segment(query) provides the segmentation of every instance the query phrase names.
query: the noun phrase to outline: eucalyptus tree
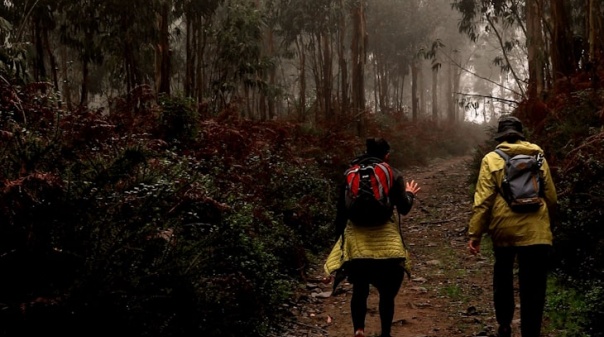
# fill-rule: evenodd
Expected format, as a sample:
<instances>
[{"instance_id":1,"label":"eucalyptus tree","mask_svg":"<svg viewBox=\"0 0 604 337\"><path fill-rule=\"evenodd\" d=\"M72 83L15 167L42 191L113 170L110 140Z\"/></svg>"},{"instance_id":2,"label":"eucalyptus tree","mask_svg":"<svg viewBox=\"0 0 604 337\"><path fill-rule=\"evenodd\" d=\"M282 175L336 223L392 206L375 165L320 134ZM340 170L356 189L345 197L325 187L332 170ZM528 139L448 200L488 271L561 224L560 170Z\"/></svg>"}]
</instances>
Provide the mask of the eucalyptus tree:
<instances>
[{"instance_id":1,"label":"eucalyptus tree","mask_svg":"<svg viewBox=\"0 0 604 337\"><path fill-rule=\"evenodd\" d=\"M183 87L185 96L195 98L197 102L201 102L207 93L208 88L207 73L207 59L209 58L206 54L213 46L212 33L215 25L214 18L217 10L224 0L175 0L175 16L184 20L185 36L184 55L185 53L184 80Z\"/></svg>"},{"instance_id":2,"label":"eucalyptus tree","mask_svg":"<svg viewBox=\"0 0 604 337\"><path fill-rule=\"evenodd\" d=\"M512 57L512 51L515 49L526 50L527 46L527 40L525 23L526 19L526 14L524 5L524 1L514 0L498 1L500 0L454 0L452 6L462 14L462 19L459 25L459 31L468 35L472 41L477 42L482 34L493 36L496 40L502 55L496 58L493 62L501 66L502 71L508 72L512 75L518 91L522 97L526 96L526 80L520 72L523 70L517 66ZM533 50L542 50L542 46L533 46ZM535 57L534 61L539 60Z\"/></svg>"},{"instance_id":3,"label":"eucalyptus tree","mask_svg":"<svg viewBox=\"0 0 604 337\"><path fill-rule=\"evenodd\" d=\"M346 32L341 30L346 26L343 20L343 6L348 6L347 1L312 0L308 1L282 0L274 0L276 32L281 37L284 48L288 49L293 47L292 53L297 56L298 78L298 120L303 121L307 120L307 108L314 107L315 113L314 121L325 119L331 120L337 118L338 107L333 106L334 92L334 50L337 49L340 79L341 99L340 108L346 105L348 85L346 80L347 72L343 45ZM309 85L308 78L313 79L314 85ZM315 95L311 97L312 102L308 102L309 95Z\"/></svg>"},{"instance_id":4,"label":"eucalyptus tree","mask_svg":"<svg viewBox=\"0 0 604 337\"><path fill-rule=\"evenodd\" d=\"M367 33L365 11L365 0L358 0L353 3L351 10L352 29L351 48L352 89L351 102L352 100L352 112L362 117L358 119L357 128L357 132L360 136L365 132L364 117L366 116L360 115L365 113L365 79L364 75L367 55Z\"/></svg>"},{"instance_id":5,"label":"eucalyptus tree","mask_svg":"<svg viewBox=\"0 0 604 337\"><path fill-rule=\"evenodd\" d=\"M64 82L68 83L80 76L80 104L87 105L90 90L94 93L110 92L116 90L120 94L131 94L133 88L145 84L157 84L156 91L169 91L169 48L167 31L171 1L165 0L144 1L140 0L129 1L107 0L86 0L80 1L56 0L56 11L59 22L59 36L61 44L68 49L62 56ZM72 54L75 60L74 64L79 64L81 72L68 74L66 69ZM154 58L158 63L158 68L154 68Z\"/></svg>"},{"instance_id":6,"label":"eucalyptus tree","mask_svg":"<svg viewBox=\"0 0 604 337\"><path fill-rule=\"evenodd\" d=\"M58 87L57 62L51 43L51 35L57 24L55 14L57 1L47 0L28 1L22 0L4 1L0 8L0 16L4 21L5 44L2 48L7 61L14 57L22 57L29 65L31 79L38 82L49 81L53 86Z\"/></svg>"},{"instance_id":7,"label":"eucalyptus tree","mask_svg":"<svg viewBox=\"0 0 604 337\"><path fill-rule=\"evenodd\" d=\"M455 0L452 6L461 12L463 18L458 28L474 40L481 34L492 34L497 39L501 55L494 61L513 76L517 89L520 93L519 98L531 100L540 99L553 88L555 82L577 72L596 68L597 56L603 49L602 12L601 1L597 0L582 1L544 0L525 1L515 0ZM525 62L518 62L518 58L512 57L512 51L520 51ZM527 62L529 71L524 75L518 65Z\"/></svg>"},{"instance_id":8,"label":"eucalyptus tree","mask_svg":"<svg viewBox=\"0 0 604 337\"><path fill-rule=\"evenodd\" d=\"M546 5L544 10L546 31L549 38L551 54L552 72L553 80L563 79L578 71L595 70L599 61L598 57L604 50L604 4L599 0L549 0L549 13Z\"/></svg>"},{"instance_id":9,"label":"eucalyptus tree","mask_svg":"<svg viewBox=\"0 0 604 337\"><path fill-rule=\"evenodd\" d=\"M339 16L339 12L341 9L338 2L325 0L313 0L306 1L305 8L310 19L307 26L308 32L308 42L307 47L311 54L310 62L315 84L317 100L319 104L320 108L314 119L318 121L322 119L333 120L334 115L332 103L334 82L333 81L334 43L338 28Z\"/></svg>"},{"instance_id":10,"label":"eucalyptus tree","mask_svg":"<svg viewBox=\"0 0 604 337\"><path fill-rule=\"evenodd\" d=\"M263 79L263 73L273 66L269 59L262 57L263 28L265 24L263 13L259 11L255 4L244 0L229 0L217 10L217 17L220 23L216 26L215 39L215 55L209 61L213 72L210 76L212 96L215 103L215 109L220 111L232 103L243 103L244 109L244 117L254 118L256 109L253 105L252 95L254 90L264 90L266 83Z\"/></svg>"},{"instance_id":11,"label":"eucalyptus tree","mask_svg":"<svg viewBox=\"0 0 604 337\"><path fill-rule=\"evenodd\" d=\"M547 27L551 36L550 43L552 70L552 76L554 81L562 77L567 76L575 72L578 61L573 51L573 39L570 22L570 3L566 0L552 0L550 9L551 13L551 24Z\"/></svg>"},{"instance_id":12,"label":"eucalyptus tree","mask_svg":"<svg viewBox=\"0 0 604 337\"><path fill-rule=\"evenodd\" d=\"M434 29L437 21L430 13L435 10L428 3L418 0L407 1L399 0L377 0L370 3L368 14L368 24L372 37L369 41L369 50L374 68L376 99L376 104L380 110L388 110L392 109L400 111L403 109L404 85L406 77L411 72L411 101L413 119L417 119L419 112L418 90L419 74L419 58L418 53Z\"/></svg>"},{"instance_id":13,"label":"eucalyptus tree","mask_svg":"<svg viewBox=\"0 0 604 337\"><path fill-rule=\"evenodd\" d=\"M307 1L302 2L290 0L274 0L271 6L273 10L275 30L277 34L281 37L283 47L286 51L284 57L288 58L288 55L297 56L297 73L293 75L297 76L297 83L298 93L293 95L297 100L297 120L303 123L306 119L307 97L307 54L306 47L308 39L307 36L312 29L307 25L311 18L306 9ZM294 49L290 52L286 52L293 46Z\"/></svg>"},{"instance_id":14,"label":"eucalyptus tree","mask_svg":"<svg viewBox=\"0 0 604 337\"><path fill-rule=\"evenodd\" d=\"M102 43L103 19L103 14L98 2L89 0L74 2L66 0L58 1L57 14L59 18L59 38L62 45L72 52L68 52L62 48L61 60L61 70L65 84L63 95L68 104L71 105L72 98L71 95L70 84L75 81L76 74L68 71L69 63L74 64L68 61L72 56L79 62L80 70L78 74L82 77L79 82L80 86L80 97L79 104L84 105L88 104L88 97L90 81L89 77L91 64L100 65L105 59Z\"/></svg>"},{"instance_id":15,"label":"eucalyptus tree","mask_svg":"<svg viewBox=\"0 0 604 337\"><path fill-rule=\"evenodd\" d=\"M164 0L133 0L129 1L113 0L94 0L101 16L99 19L103 26L102 32L99 36L103 52L110 57L108 66L112 67L112 76L114 80L123 81L125 92L129 95L136 86L151 84L155 74L154 61L156 54L157 48L167 48L166 46L162 46L158 38L160 34L157 23L157 14L161 12Z\"/></svg>"}]
</instances>

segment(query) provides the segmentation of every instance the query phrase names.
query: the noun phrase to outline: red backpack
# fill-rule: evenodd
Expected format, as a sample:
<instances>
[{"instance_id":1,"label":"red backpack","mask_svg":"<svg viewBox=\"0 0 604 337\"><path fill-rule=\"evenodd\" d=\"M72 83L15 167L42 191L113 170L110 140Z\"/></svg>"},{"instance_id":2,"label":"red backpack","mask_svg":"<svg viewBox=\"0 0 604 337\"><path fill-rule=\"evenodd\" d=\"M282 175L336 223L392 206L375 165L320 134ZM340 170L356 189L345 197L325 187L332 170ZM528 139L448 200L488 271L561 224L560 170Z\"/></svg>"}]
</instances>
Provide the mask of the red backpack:
<instances>
[{"instance_id":1,"label":"red backpack","mask_svg":"<svg viewBox=\"0 0 604 337\"><path fill-rule=\"evenodd\" d=\"M345 173L347 184L345 197L348 217L355 225L364 226L374 226L381 225L387 222L392 215L393 207L390 201L389 194L393 184L393 171L389 164L382 162L374 161L372 162L362 162L354 165L348 169Z\"/></svg>"}]
</instances>

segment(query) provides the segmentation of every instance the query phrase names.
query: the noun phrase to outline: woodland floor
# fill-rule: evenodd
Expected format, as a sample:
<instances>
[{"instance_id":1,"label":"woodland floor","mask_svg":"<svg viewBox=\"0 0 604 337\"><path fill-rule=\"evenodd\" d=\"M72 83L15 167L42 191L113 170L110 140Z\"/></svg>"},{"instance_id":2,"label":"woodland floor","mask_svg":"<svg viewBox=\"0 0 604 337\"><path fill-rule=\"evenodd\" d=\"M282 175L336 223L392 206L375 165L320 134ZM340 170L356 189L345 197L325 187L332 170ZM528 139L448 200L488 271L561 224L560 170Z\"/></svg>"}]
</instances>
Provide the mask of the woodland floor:
<instances>
[{"instance_id":1,"label":"woodland floor","mask_svg":"<svg viewBox=\"0 0 604 337\"><path fill-rule=\"evenodd\" d=\"M471 212L467 164L471 158L467 156L437 160L425 167L410 168L402 171L406 180L415 180L421 187L413 209L402 221L403 236L411 254L412 267L410 279L406 277L397 297L392 332L392 337L475 336L496 336L497 324L495 320L492 302L492 256L489 244L483 241L482 253L477 256L469 255L465 233ZM323 261L317 261L310 274L306 288L301 291L295 303L290 304L292 315L285 337L354 336L350 314L351 285L344 280L333 295L332 284L325 284L319 281L325 277L322 266ZM365 333L367 337L379 336L378 292L372 287L368 302ZM513 337L519 337L518 307L513 324Z\"/></svg>"}]
</instances>

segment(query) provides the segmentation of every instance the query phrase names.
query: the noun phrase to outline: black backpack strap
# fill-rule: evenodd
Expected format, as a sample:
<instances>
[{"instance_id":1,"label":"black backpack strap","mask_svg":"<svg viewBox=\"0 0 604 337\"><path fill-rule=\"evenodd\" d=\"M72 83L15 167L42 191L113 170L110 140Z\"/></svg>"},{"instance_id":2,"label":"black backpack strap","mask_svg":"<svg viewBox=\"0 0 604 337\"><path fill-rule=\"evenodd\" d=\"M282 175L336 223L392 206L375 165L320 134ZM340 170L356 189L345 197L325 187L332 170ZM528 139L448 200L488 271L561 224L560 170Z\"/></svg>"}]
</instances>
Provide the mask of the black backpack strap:
<instances>
[{"instance_id":1,"label":"black backpack strap","mask_svg":"<svg viewBox=\"0 0 604 337\"><path fill-rule=\"evenodd\" d=\"M365 165L369 164L373 164L380 163L384 162L384 160L376 157L372 157L368 156L360 159L355 163L358 164L365 164Z\"/></svg>"}]
</instances>

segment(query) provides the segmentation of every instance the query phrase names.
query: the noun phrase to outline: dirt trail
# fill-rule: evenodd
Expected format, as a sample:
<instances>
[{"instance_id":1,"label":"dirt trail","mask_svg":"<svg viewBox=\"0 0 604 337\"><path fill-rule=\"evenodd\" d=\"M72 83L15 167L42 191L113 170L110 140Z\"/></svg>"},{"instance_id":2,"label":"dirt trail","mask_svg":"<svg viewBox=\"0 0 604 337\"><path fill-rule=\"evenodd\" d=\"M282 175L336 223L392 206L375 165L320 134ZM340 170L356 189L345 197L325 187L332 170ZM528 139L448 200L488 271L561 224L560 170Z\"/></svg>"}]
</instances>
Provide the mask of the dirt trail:
<instances>
[{"instance_id":1,"label":"dirt trail","mask_svg":"<svg viewBox=\"0 0 604 337\"><path fill-rule=\"evenodd\" d=\"M483 256L472 256L467 252L465 232L471 212L471 202L468 196L469 191L467 163L471 158L466 156L437 160L426 167L419 167L402 170L406 179L418 182L421 188L412 211L403 218L402 226L404 239L411 253L412 264L411 279L405 278L396 300L396 307L392 333L392 337L473 336L495 336L496 325L492 304L492 293L491 289L492 261L487 247L483 247ZM330 296L332 284L323 284L317 281L324 277L321 260L310 274L311 280L299 298L298 302L292 305L293 318L288 336L353 336L350 314L351 285L344 282L339 291ZM373 286L368 302L368 313L366 317L366 337L379 336L378 296ZM513 324L517 332L517 319Z\"/></svg>"}]
</instances>

